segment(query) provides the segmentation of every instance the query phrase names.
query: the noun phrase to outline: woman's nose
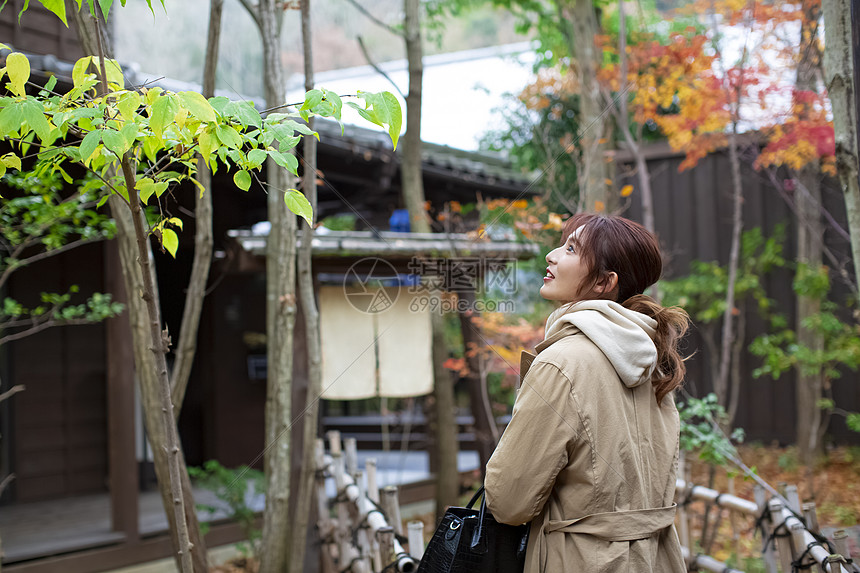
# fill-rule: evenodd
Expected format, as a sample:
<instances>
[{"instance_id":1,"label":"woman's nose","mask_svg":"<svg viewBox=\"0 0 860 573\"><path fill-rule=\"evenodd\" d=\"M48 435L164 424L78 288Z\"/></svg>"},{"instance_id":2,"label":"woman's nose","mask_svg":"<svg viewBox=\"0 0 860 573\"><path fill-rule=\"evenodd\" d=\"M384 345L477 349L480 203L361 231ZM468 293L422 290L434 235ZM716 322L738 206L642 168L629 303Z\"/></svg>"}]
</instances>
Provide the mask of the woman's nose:
<instances>
[{"instance_id":1,"label":"woman's nose","mask_svg":"<svg viewBox=\"0 0 860 573\"><path fill-rule=\"evenodd\" d=\"M553 263L555 259L555 255L558 248L551 250L545 257L547 263Z\"/></svg>"}]
</instances>

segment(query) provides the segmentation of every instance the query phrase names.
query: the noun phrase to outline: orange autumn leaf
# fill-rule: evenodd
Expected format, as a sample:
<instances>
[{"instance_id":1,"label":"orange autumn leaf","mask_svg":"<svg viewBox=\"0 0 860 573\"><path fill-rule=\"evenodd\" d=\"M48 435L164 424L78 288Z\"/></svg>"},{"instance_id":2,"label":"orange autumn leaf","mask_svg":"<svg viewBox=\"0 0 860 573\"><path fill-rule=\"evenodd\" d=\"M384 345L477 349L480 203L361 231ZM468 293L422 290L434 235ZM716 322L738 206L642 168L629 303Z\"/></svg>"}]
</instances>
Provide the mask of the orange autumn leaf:
<instances>
[{"instance_id":1,"label":"orange autumn leaf","mask_svg":"<svg viewBox=\"0 0 860 573\"><path fill-rule=\"evenodd\" d=\"M628 184L628 185L623 186L621 190L620 189L620 194L622 197L626 197L630 196L633 192L633 186Z\"/></svg>"}]
</instances>

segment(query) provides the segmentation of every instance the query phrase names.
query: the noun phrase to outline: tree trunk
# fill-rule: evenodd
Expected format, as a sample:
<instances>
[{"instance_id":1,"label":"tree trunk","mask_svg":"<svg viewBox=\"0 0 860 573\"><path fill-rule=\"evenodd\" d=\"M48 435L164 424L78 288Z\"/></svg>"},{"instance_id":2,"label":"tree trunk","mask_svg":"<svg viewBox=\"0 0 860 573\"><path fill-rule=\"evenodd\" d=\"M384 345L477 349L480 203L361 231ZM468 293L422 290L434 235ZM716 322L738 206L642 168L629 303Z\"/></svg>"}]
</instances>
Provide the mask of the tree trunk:
<instances>
[{"instance_id":1,"label":"tree trunk","mask_svg":"<svg viewBox=\"0 0 860 573\"><path fill-rule=\"evenodd\" d=\"M734 324L735 310L735 290L740 260L740 251L743 226L743 189L740 170L740 160L737 147L736 121L728 137L728 153L731 167L733 210L730 255L728 263L728 283L725 301L726 307L724 312L720 348L719 376L714 382L714 389L720 405L726 408L729 397L729 383L731 368L732 346L736 336Z\"/></svg>"},{"instance_id":2,"label":"tree trunk","mask_svg":"<svg viewBox=\"0 0 860 573\"><path fill-rule=\"evenodd\" d=\"M144 293L149 298L145 301L139 296L128 295L127 310L132 330L136 373L140 387L147 435L153 450L155 471L173 545L177 566L184 572L193 570L197 573L208 571L205 541L200 533L190 483L172 412L173 407L170 401L170 388L160 331L161 327L159 298L149 242L143 228L142 212L138 212L136 222L134 212L118 196L111 196L110 207L117 226L117 238L126 293ZM111 53L109 37L83 9L79 12L72 11L81 45L85 53L95 55ZM166 395L162 395L166 381ZM135 177L133 171L126 176Z\"/></svg>"},{"instance_id":3,"label":"tree trunk","mask_svg":"<svg viewBox=\"0 0 860 573\"><path fill-rule=\"evenodd\" d=\"M143 288L142 295L147 314L149 335L148 343L155 363L156 387L161 414L161 422L165 436L164 442L153 442L153 450L163 448L167 461L169 491L172 499L171 507L176 525L176 538L173 545L178 545L177 555L182 573L190 573L194 570L193 555L194 546L190 540L183 489L183 472L187 480L187 474L173 411L166 357L169 346L169 337L166 329L162 330L162 324L159 303L154 286L155 273L151 265L148 233L145 226L141 203L134 190L136 186L135 170L132 164L131 152L127 152L121 160L122 170L129 195L132 219L137 246L137 262L140 268Z\"/></svg>"},{"instance_id":4,"label":"tree trunk","mask_svg":"<svg viewBox=\"0 0 860 573\"><path fill-rule=\"evenodd\" d=\"M436 514L437 520L442 517L447 506L456 504L459 491L459 475L457 469L457 431L452 374L443 365L448 356L443 333L442 316L434 311L430 316L433 323L433 347L435 415L435 435L438 468L436 478Z\"/></svg>"},{"instance_id":5,"label":"tree trunk","mask_svg":"<svg viewBox=\"0 0 860 573\"><path fill-rule=\"evenodd\" d=\"M267 480L266 502L260 551L261 560L260 573L280 573L288 567L289 537L290 439L293 332L296 310L295 285L296 231L296 216L288 210L284 201L284 191L293 186L287 171L280 168L270 159L267 163L268 215L271 228L267 243L266 267L267 283L267 352L268 375L265 417L266 422L264 467ZM283 15L282 5L274 0L261 0L257 8L263 48L265 101L271 107L285 102L285 85L280 56L280 20Z\"/></svg>"},{"instance_id":6,"label":"tree trunk","mask_svg":"<svg viewBox=\"0 0 860 573\"><path fill-rule=\"evenodd\" d=\"M797 217L797 262L811 269L818 269L822 263L822 240L824 229L820 213L821 193L819 182L819 166L817 162L803 168L796 176L795 202ZM811 375L805 373L799 366L796 370L797 379L795 392L797 419L795 424L797 445L801 463L810 467L820 448L817 429L821 426L822 412L817 403L822 396L823 376L820 372ZM800 58L798 65L796 86L798 90L815 90L817 76L821 70L818 38L813 32L817 29L821 14L820 3L809 0L804 0L801 33ZM804 327L803 323L806 318L820 312L820 302L817 298L798 295L796 299L796 329L799 345L817 352L823 349L823 336Z\"/></svg>"},{"instance_id":7,"label":"tree trunk","mask_svg":"<svg viewBox=\"0 0 860 573\"><path fill-rule=\"evenodd\" d=\"M473 351L483 345L477 326L471 321L480 314L476 311L458 312L463 342L465 360L468 368L468 373L465 377L468 389L472 414L474 419L475 441L479 456L482 476L485 472L487 463L497 444L498 438L498 430L495 425L495 421L487 395L485 379L481 374L481 358ZM475 292L469 292L459 293L460 300L463 300L468 308L475 309Z\"/></svg>"},{"instance_id":8,"label":"tree trunk","mask_svg":"<svg viewBox=\"0 0 860 573\"><path fill-rule=\"evenodd\" d=\"M852 43L852 3L848 0L822 0L822 7L824 15L825 41L824 63L825 81L833 112L836 149L836 164L843 190L855 273L855 288L860 288L860 182L858 178L857 108Z\"/></svg>"},{"instance_id":9,"label":"tree trunk","mask_svg":"<svg viewBox=\"0 0 860 573\"><path fill-rule=\"evenodd\" d=\"M423 53L420 23L420 0L404 0L404 37L408 62L409 86L406 99L407 115L407 130L402 139L401 185L404 203L409 213L412 232L432 232L424 208L424 194L421 155L421 119L423 68ZM442 317L434 314L432 318L433 339L435 412L433 416L438 429L435 438L437 470L436 512L441 516L440 509L456 502L458 484L457 459L457 438L453 386L450 374L443 365L448 356L444 341Z\"/></svg>"},{"instance_id":10,"label":"tree trunk","mask_svg":"<svg viewBox=\"0 0 860 573\"><path fill-rule=\"evenodd\" d=\"M592 0L557 0L563 30L571 55L571 64L580 83L580 120L579 144L582 150L582 162L579 180L579 204L582 209L589 211L611 210L610 197L606 182L609 176L608 165L605 160L608 147L606 111L597 76L599 61L594 39L600 32L599 25Z\"/></svg>"},{"instance_id":11,"label":"tree trunk","mask_svg":"<svg viewBox=\"0 0 860 573\"><path fill-rule=\"evenodd\" d=\"M409 79L409 85L406 100L407 122L407 130L401 140L402 152L401 170L403 202L409 213L412 232L426 233L431 231L424 208L425 200L422 171L421 152L421 123L423 68L423 52L420 28L420 0L404 0L404 27Z\"/></svg>"},{"instance_id":12,"label":"tree trunk","mask_svg":"<svg viewBox=\"0 0 860 573\"><path fill-rule=\"evenodd\" d=\"M315 441L317 437L319 402L322 384L321 367L321 347L319 313L316 303L312 267L312 247L313 227L302 224L302 243L298 255L298 284L305 325L308 367L308 385L303 423L302 458L296 503L291 540L290 573L303 573L309 523L315 489ZM317 170L316 166L317 142L314 137L305 137L303 141L304 163L302 181L302 190L308 199L315 215L317 208L317 197L316 188ZM305 90L309 91L314 88L312 49L312 32L310 16L310 0L302 0L301 5L302 37L304 56ZM309 124L313 128L313 118Z\"/></svg>"},{"instance_id":13,"label":"tree trunk","mask_svg":"<svg viewBox=\"0 0 860 573\"><path fill-rule=\"evenodd\" d=\"M197 168L197 180L205 191L195 193L195 246L192 270L187 289L180 332L171 379L171 392L175 410L175 416L178 420L190 376L197 345L197 336L211 262L214 242L212 224L212 196L211 173L204 159L198 155ZM209 26L202 87L202 95L207 98L214 96L223 0L211 0L210 7Z\"/></svg>"},{"instance_id":14,"label":"tree trunk","mask_svg":"<svg viewBox=\"0 0 860 573\"><path fill-rule=\"evenodd\" d=\"M656 234L653 204L653 196L650 181L650 174L647 161L641 147L631 132L628 107L628 96L625 92L618 100L617 107L617 124L635 161L637 177L641 199L643 225L649 231ZM626 17L624 0L619 0L619 50L620 88L625 91L627 85L628 65L626 53Z\"/></svg>"}]
</instances>

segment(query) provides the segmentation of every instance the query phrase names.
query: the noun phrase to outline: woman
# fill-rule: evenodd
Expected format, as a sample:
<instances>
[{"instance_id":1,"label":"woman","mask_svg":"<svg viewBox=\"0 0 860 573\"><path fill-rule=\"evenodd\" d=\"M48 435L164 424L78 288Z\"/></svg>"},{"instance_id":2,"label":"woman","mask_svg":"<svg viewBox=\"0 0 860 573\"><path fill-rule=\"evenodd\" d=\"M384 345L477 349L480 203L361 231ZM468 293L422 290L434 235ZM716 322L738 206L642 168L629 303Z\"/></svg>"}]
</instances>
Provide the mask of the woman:
<instances>
[{"instance_id":1,"label":"woman","mask_svg":"<svg viewBox=\"0 0 860 573\"><path fill-rule=\"evenodd\" d=\"M689 319L683 310L664 307L642 293L661 276L662 264L657 239L640 225L619 217L579 214L565 222L562 245L547 255L548 270L539 293L545 298L563 304L547 318L546 336L531 363L524 355L521 385L511 420L487 466L485 483L487 507L498 521L510 524L531 523L524 573L670 573L686 571L674 525L675 508L673 501L679 441L679 420L672 393L682 384L685 368L676 345L687 329Z\"/></svg>"}]
</instances>

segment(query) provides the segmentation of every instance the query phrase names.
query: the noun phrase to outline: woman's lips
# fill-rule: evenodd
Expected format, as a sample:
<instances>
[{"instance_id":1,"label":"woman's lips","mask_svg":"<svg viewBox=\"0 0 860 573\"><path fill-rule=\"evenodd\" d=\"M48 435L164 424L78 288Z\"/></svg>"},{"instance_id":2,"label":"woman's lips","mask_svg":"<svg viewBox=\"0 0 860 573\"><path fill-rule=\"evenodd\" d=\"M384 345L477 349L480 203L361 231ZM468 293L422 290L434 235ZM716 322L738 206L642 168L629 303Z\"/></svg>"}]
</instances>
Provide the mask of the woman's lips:
<instances>
[{"instance_id":1,"label":"woman's lips","mask_svg":"<svg viewBox=\"0 0 860 573\"><path fill-rule=\"evenodd\" d=\"M543 279L545 282L551 280L555 278L555 277L548 267L546 270L547 274Z\"/></svg>"}]
</instances>

